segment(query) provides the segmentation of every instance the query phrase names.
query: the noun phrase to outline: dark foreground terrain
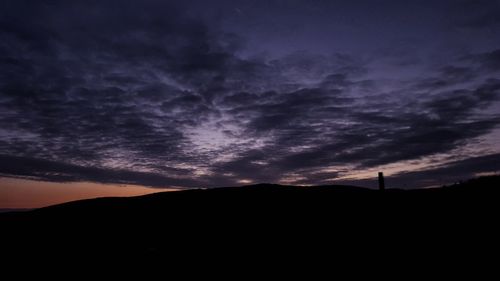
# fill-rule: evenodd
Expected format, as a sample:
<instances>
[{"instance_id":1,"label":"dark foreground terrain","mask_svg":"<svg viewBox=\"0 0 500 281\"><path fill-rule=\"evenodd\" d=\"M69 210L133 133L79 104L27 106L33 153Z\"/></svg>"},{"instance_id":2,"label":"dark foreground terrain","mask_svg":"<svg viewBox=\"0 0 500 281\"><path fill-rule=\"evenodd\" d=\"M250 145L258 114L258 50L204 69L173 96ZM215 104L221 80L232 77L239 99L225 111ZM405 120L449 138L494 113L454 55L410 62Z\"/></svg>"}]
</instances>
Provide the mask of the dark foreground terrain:
<instances>
[{"instance_id":1,"label":"dark foreground terrain","mask_svg":"<svg viewBox=\"0 0 500 281\"><path fill-rule=\"evenodd\" d=\"M484 256L490 252L496 256L498 227L500 210L500 177L485 177L457 185L435 189L406 191L390 189L383 192L355 187L343 186L303 187L265 185L160 193L130 198L106 198L78 201L25 212L0 214L2 252L4 256L17 256L40 258L50 255L66 258L89 255L95 258L119 258L160 256L188 262L210 260L219 258L230 259L248 255L256 255L261 259L272 259L277 256L290 258L305 251L300 258L306 258L308 252L320 257L360 260L385 257L396 260L414 252L422 254L425 260L438 259L442 255L451 256L469 251L485 251Z\"/></svg>"}]
</instances>

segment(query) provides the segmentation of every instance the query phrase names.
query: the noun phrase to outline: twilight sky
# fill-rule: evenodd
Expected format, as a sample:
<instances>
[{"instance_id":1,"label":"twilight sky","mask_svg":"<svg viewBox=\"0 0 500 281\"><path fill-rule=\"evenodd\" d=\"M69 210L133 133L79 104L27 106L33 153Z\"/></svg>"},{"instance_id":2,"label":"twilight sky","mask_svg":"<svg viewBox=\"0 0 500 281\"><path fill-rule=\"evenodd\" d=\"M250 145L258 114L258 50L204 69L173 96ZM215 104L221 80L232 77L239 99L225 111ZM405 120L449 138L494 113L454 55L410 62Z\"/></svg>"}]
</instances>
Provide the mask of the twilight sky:
<instances>
[{"instance_id":1,"label":"twilight sky","mask_svg":"<svg viewBox=\"0 0 500 281\"><path fill-rule=\"evenodd\" d=\"M114 1L0 0L0 176L23 184L25 180L59 183L85 183L155 187L205 187L267 182L294 184L350 183L367 185L379 170L391 176L387 183L404 187L428 186L500 171L500 0L371 1L351 0L334 1L318 0Z\"/></svg>"}]
</instances>

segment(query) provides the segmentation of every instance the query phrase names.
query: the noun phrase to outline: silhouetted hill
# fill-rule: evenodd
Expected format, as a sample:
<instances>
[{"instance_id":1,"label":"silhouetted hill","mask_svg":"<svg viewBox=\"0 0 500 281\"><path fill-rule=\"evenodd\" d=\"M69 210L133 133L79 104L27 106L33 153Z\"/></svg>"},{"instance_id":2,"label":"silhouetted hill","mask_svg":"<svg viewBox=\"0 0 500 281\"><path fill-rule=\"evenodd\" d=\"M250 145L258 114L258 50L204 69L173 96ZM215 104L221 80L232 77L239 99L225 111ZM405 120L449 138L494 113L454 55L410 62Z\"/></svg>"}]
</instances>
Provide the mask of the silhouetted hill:
<instances>
[{"instance_id":1,"label":"silhouetted hill","mask_svg":"<svg viewBox=\"0 0 500 281\"><path fill-rule=\"evenodd\" d=\"M225 248L232 254L257 251L272 248L283 252L309 248L334 250L346 254L365 249L400 251L398 244L405 249L418 250L421 241L438 243L442 247L452 247L457 240L463 239L463 232L473 230L486 236L496 233L495 224L500 208L499 199L500 177L485 177L442 188L419 190L405 190L389 189L384 192L350 186L331 186L303 187L262 184L250 186L159 193L129 198L104 198L76 201L25 212L0 214L0 222L3 230L2 241L11 241L3 248L4 253L24 253L29 255L50 252L65 255L74 255L84 253L98 253L100 257L112 257L162 255L176 255L185 257L194 252L205 255Z\"/></svg>"}]
</instances>

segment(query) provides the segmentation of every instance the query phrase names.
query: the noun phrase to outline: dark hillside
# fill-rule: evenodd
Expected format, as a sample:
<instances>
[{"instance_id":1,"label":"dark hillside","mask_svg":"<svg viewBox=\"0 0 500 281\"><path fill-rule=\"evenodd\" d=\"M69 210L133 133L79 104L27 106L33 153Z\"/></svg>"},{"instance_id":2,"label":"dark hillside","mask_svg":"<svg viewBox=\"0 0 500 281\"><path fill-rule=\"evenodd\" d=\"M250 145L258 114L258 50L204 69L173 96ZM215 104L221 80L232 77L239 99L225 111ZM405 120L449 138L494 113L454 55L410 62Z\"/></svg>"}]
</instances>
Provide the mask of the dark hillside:
<instances>
[{"instance_id":1,"label":"dark hillside","mask_svg":"<svg viewBox=\"0 0 500 281\"><path fill-rule=\"evenodd\" d=\"M443 188L420 190L405 190L389 189L384 192L356 187L340 186L298 187L263 184L250 186L159 193L129 198L104 198L72 202L26 212L0 214L4 241L10 241L6 246L6 251L40 254L47 251L68 255L93 252L105 256L118 256L175 253L184 254L202 249L204 253L217 250L221 247L237 251L256 250L263 245L271 245L287 251L295 247L333 247L340 251L387 245L391 249L398 250L400 243L406 247L414 247L419 243L405 244L404 240L419 237L425 241L439 242L441 246L450 246L466 232L492 234L500 208L499 200L500 177L486 177Z\"/></svg>"}]
</instances>

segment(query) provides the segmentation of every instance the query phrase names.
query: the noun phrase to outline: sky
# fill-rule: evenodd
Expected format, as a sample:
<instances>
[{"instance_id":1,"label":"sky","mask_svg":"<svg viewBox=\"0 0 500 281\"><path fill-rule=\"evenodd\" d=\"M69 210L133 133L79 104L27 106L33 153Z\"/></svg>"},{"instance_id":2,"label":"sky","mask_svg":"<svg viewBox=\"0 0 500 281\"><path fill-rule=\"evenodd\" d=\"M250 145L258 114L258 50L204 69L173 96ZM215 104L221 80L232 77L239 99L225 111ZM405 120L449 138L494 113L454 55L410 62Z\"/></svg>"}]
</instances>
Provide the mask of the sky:
<instances>
[{"instance_id":1,"label":"sky","mask_svg":"<svg viewBox=\"0 0 500 281\"><path fill-rule=\"evenodd\" d=\"M52 194L50 203L69 200L68 193L84 189L79 196L130 195L165 190L239 185L266 182L301 185L318 185L342 183L373 187L378 170L385 173L388 186L411 188L439 185L500 172L500 0L436 0L432 1L358 0L269 0L161 1L157 0L115 1L1 0L0 5L0 198L0 206L36 206L49 204L46 198L30 205L15 198Z\"/></svg>"}]
</instances>

